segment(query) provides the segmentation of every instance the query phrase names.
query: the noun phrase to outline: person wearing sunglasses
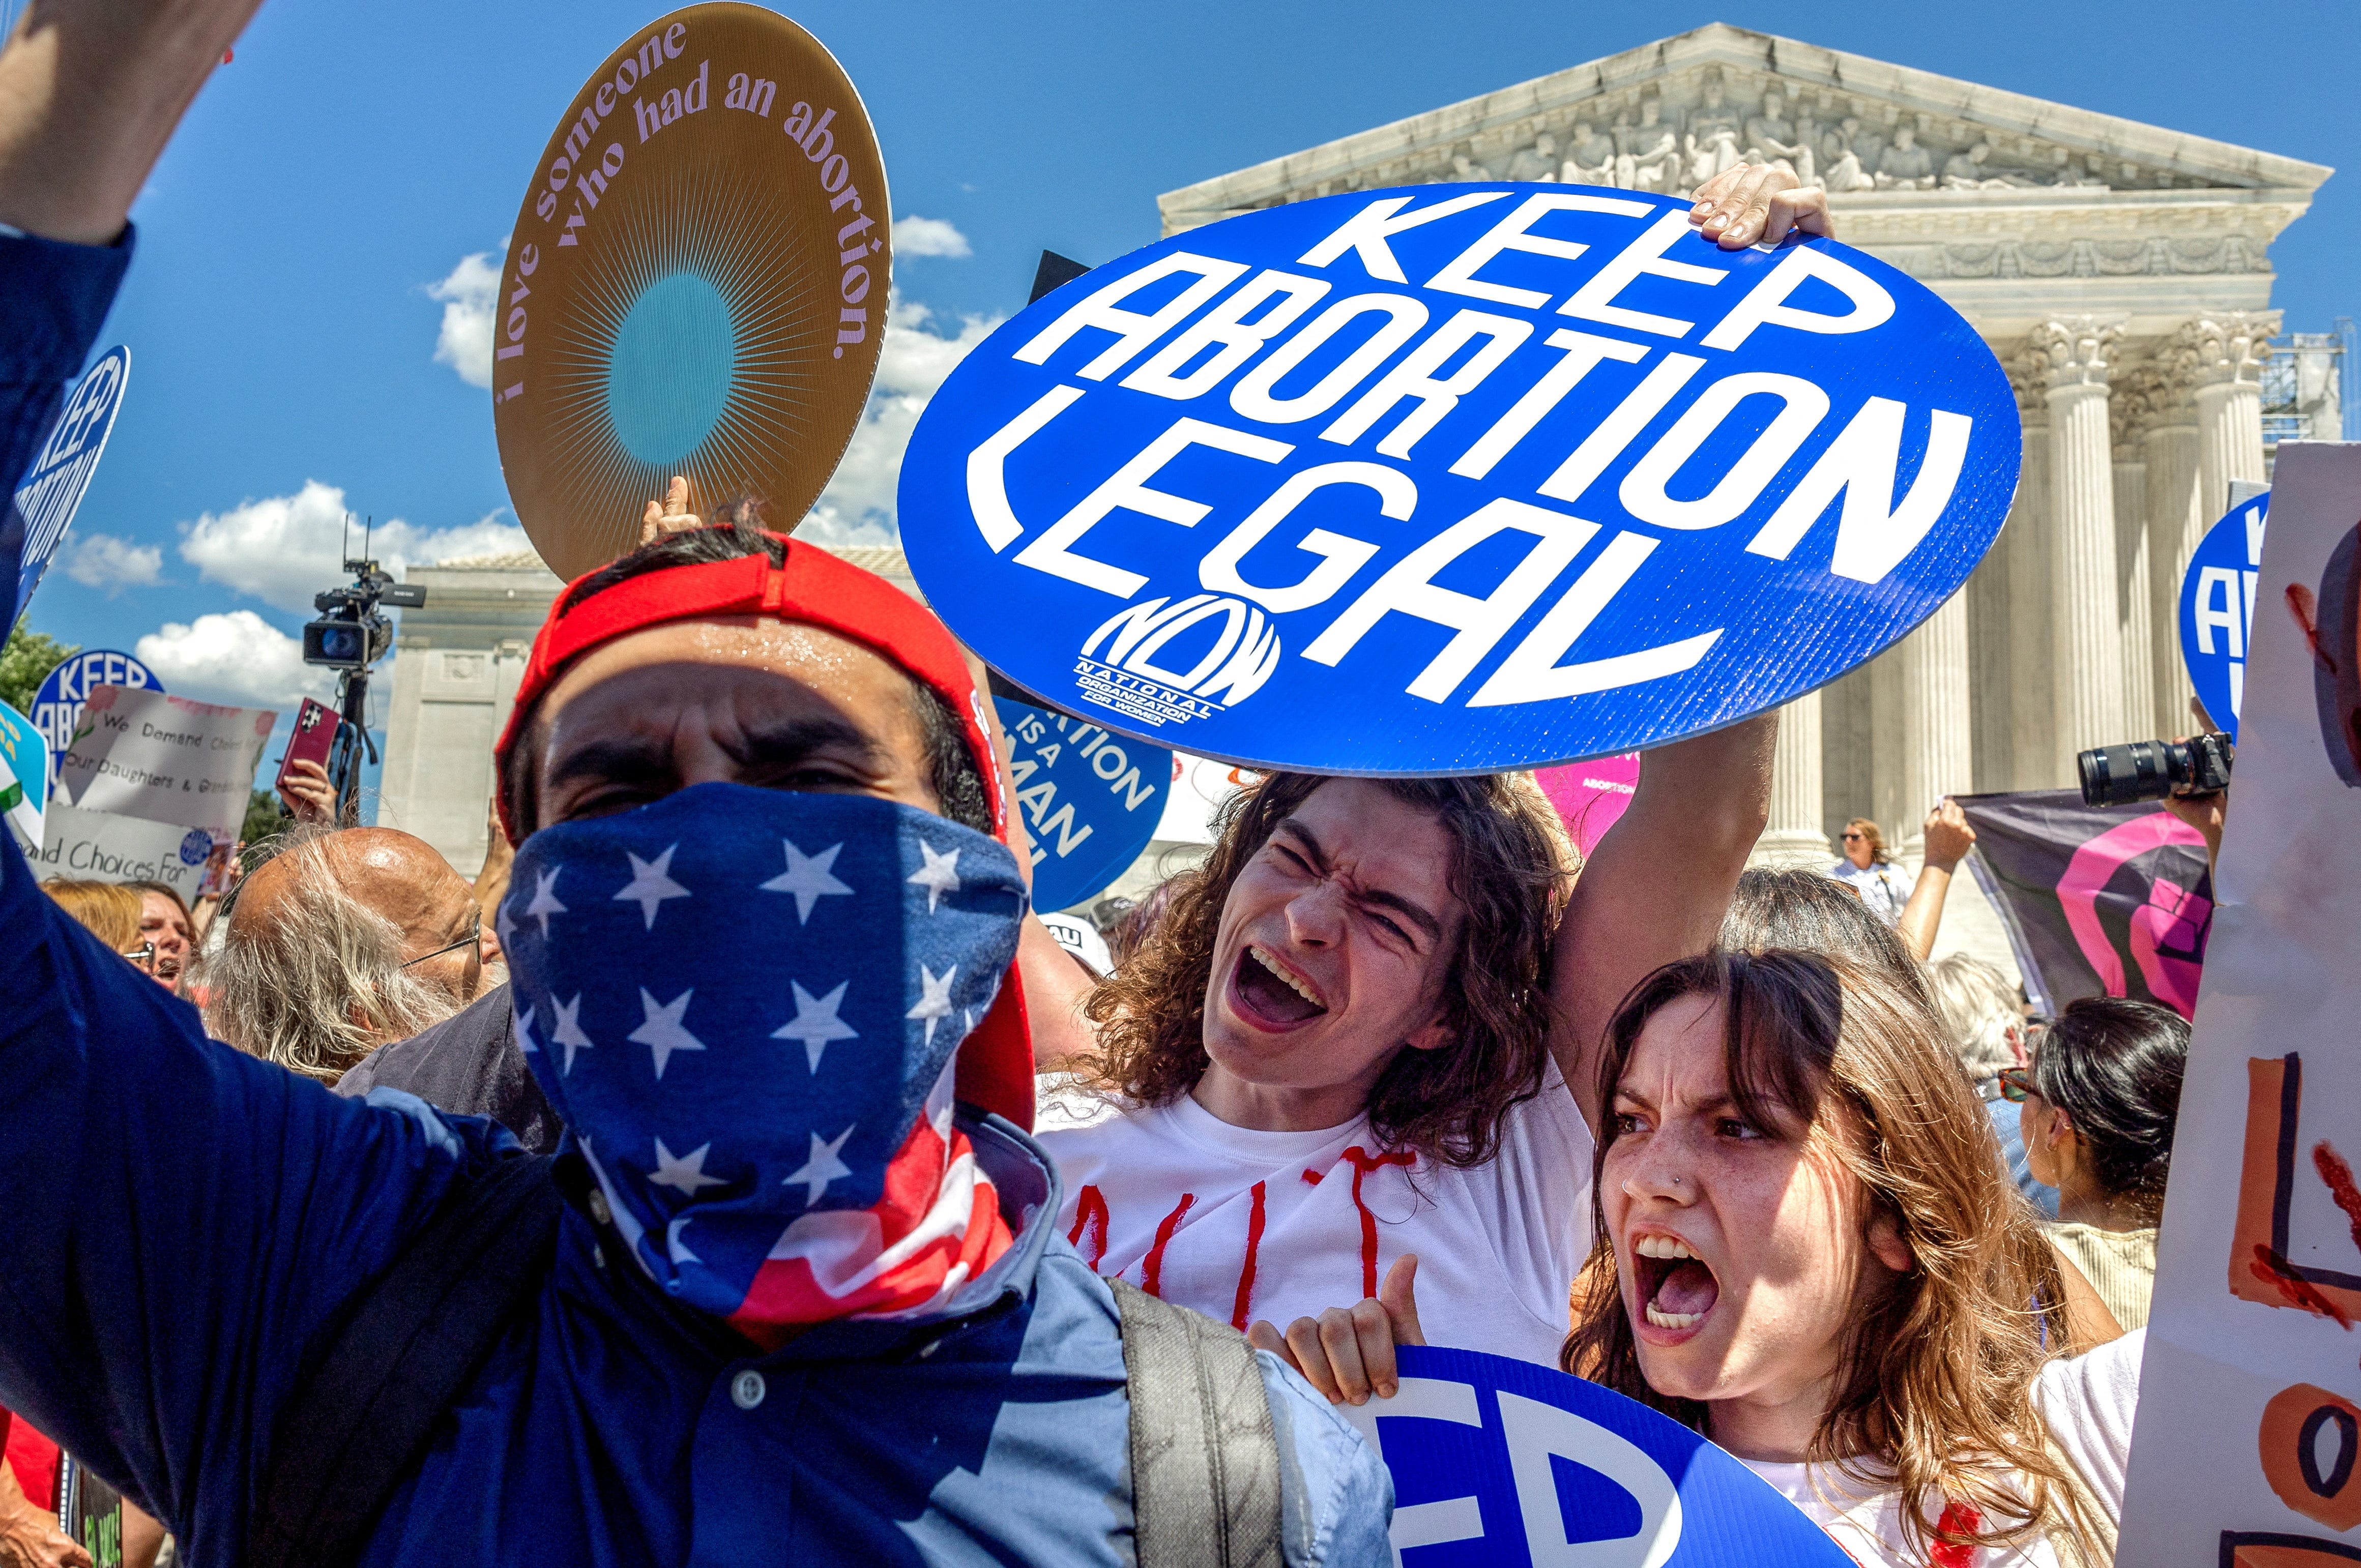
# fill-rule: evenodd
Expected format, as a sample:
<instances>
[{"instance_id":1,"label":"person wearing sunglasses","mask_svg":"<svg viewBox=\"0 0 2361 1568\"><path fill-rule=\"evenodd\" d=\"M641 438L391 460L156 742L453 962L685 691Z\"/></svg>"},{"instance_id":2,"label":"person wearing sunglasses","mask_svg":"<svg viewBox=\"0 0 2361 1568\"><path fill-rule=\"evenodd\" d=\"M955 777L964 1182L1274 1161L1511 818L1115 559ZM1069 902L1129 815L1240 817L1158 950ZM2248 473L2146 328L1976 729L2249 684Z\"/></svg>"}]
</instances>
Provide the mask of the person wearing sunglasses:
<instances>
[{"instance_id":1,"label":"person wearing sunglasses","mask_svg":"<svg viewBox=\"0 0 2361 1568\"><path fill-rule=\"evenodd\" d=\"M1908 866L1891 861L1877 823L1865 818L1855 818L1846 824L1839 838L1844 857L1830 868L1828 874L1852 887L1871 912L1890 927L1897 925L1916 881Z\"/></svg>"},{"instance_id":2,"label":"person wearing sunglasses","mask_svg":"<svg viewBox=\"0 0 2361 1568\"><path fill-rule=\"evenodd\" d=\"M2157 1241L2190 1036L2189 1025L2168 1008L2123 998L2076 999L2032 1042L2029 1066L2007 1069L1998 1075L2002 1094L2018 1106L2024 1146L2033 1176L2059 1191L2059 1221L2045 1227L2054 1244L2079 1266L2126 1332L2147 1323L2154 1282Z\"/></svg>"}]
</instances>

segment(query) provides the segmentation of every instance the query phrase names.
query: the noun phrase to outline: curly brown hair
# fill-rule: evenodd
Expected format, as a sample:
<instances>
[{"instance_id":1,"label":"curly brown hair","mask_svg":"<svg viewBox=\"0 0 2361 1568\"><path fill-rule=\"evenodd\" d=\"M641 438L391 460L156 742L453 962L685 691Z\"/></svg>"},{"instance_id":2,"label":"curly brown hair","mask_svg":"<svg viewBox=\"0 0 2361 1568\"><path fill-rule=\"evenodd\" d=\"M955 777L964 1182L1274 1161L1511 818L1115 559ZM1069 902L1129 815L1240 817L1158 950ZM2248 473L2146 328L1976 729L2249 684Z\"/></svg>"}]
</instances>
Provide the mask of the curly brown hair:
<instances>
[{"instance_id":1,"label":"curly brown hair","mask_svg":"<svg viewBox=\"0 0 2361 1568\"><path fill-rule=\"evenodd\" d=\"M2022 1547L2037 1534L2079 1548L2085 1563L2110 1528L2050 1446L2033 1390L2046 1360L2072 1353L2058 1255L1993 1155L1989 1121L1951 1057L1940 1020L1905 973L1820 954L1772 949L1704 954L1664 966L1635 987L1618 1010L1598 1068L1603 1103L1609 1104L1642 1028L1661 1008L1692 994L1721 1000L1724 1066L1733 1102L1759 1125L1777 1125L1773 1106L1804 1122L1865 1191L1868 1214L1888 1217L1910 1249L1914 1264L1847 1326L1836 1389L1809 1445L1808 1457L1858 1485L1899 1489L1904 1534L1917 1546ZM1560 1356L1564 1367L1704 1431L1704 1406L1658 1393L1647 1383L1618 1281L1618 1260L1599 1195L1615 1133L1611 1119L1594 1156L1594 1250L1574 1289L1576 1320ZM1944 1500L1969 1504L1981 1519L1963 1531L1940 1529ZM1832 1113L1859 1124L1858 1139L1833 1131Z\"/></svg>"},{"instance_id":2,"label":"curly brown hair","mask_svg":"<svg viewBox=\"0 0 2361 1568\"><path fill-rule=\"evenodd\" d=\"M1458 1168L1478 1165L1496 1155L1504 1113L1541 1091L1550 1023L1547 981L1550 938L1574 871L1547 798L1519 774L1367 781L1437 818L1456 846L1448 881L1466 915L1443 983L1444 1015L1452 1042L1438 1050L1400 1050L1379 1076L1367 1107L1373 1132L1385 1146ZM1098 983L1083 1010L1097 1030L1097 1049L1076 1063L1084 1082L1144 1105L1168 1104L1191 1090L1210 1064L1203 1042L1204 1008L1222 916L1233 883L1282 822L1329 778L1323 774L1271 773L1226 802L1216 819L1216 843L1203 864L1171 880L1165 907L1117 972Z\"/></svg>"}]
</instances>

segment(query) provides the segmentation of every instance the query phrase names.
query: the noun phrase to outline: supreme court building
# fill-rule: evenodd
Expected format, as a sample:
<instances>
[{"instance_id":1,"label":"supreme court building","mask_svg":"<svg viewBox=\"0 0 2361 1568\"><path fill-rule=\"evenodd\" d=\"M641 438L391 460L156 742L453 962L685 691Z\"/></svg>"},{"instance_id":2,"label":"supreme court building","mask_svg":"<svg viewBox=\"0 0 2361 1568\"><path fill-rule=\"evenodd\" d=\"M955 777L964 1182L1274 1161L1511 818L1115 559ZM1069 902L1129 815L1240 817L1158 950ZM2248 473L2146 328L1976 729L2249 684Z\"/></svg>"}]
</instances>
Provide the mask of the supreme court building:
<instances>
[{"instance_id":1,"label":"supreme court building","mask_svg":"<svg viewBox=\"0 0 2361 1568\"><path fill-rule=\"evenodd\" d=\"M1683 193L1736 161L1780 161L1830 191L1840 238L1923 280L1971 321L2008 369L2025 422L2024 467L2003 537L1962 592L1894 650L1784 711L1765 861L1829 863L1833 825L1870 815L1908 852L1927 806L1945 794L2070 786L2081 748L2189 732L2192 725L2176 639L2176 587L2195 542L2229 506L2233 484L2268 478L2261 384L2279 318L2270 310L2270 243L2305 210L2329 168L1718 24L1191 185L1159 198L1164 235L1288 201L1425 181L1543 179ZM2306 378L2311 435L2337 439L2334 378Z\"/></svg>"}]
</instances>

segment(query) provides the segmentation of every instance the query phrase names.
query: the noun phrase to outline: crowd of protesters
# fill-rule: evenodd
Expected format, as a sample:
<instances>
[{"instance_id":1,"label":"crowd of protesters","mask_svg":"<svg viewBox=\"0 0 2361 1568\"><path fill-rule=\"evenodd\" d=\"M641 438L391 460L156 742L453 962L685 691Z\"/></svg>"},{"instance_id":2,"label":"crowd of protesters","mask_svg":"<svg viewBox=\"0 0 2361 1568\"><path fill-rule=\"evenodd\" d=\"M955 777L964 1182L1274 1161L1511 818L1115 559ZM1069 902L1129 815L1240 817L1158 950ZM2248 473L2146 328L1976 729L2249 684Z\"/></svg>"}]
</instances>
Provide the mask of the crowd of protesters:
<instances>
[{"instance_id":1,"label":"crowd of protesters","mask_svg":"<svg viewBox=\"0 0 2361 1568\"><path fill-rule=\"evenodd\" d=\"M1223 807L1209 856L1126 910L1108 944L1055 938L1027 908L1029 850L972 662L908 598L738 505L702 521L677 484L631 554L568 587L544 625L496 758L496 854L473 884L415 837L340 822L316 769L291 790L291 822L202 924L169 887L33 881L21 855L0 850L0 913L19 959L0 1008L0 1396L126 1495L126 1561L152 1562L167 1527L193 1563L1190 1561L1173 1543L1215 1527L1261 1563L1388 1562L1390 1481L1334 1404L1391 1395L1404 1343L1484 1349L1587 1376L1695 1427L1755 1470L1864 1563L2097 1565L2112 1560L2187 1029L2160 1008L2094 998L2034 1021L2001 970L1930 952L1947 883L1974 837L1952 802L1928 816L1915 880L1858 819L1832 874L1745 869L1766 817L1774 718L1651 751L1627 813L1583 862L1531 780L1262 777ZM38 8L1 60L0 284L24 330L0 347L0 477L12 484L128 262L127 203L191 95L258 0ZM1818 193L1741 167L1701 192L1695 221L1730 247L1828 226ZM81 1563L34 1493L0 1469L0 1564ZM1176 1440L1170 1378L1268 1416ZM862 1031L891 1031L885 1068L842 1069ZM814 1208L837 1181L869 1206Z\"/></svg>"}]
</instances>

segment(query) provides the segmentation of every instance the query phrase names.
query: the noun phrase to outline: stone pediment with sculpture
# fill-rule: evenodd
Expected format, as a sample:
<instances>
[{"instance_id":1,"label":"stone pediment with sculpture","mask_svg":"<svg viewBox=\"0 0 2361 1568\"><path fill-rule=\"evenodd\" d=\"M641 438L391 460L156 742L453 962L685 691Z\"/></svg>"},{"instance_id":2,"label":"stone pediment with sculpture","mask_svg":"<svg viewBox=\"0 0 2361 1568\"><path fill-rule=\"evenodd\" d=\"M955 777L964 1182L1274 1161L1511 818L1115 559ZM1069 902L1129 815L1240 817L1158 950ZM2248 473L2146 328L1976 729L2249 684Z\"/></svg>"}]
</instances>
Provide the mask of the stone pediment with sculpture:
<instances>
[{"instance_id":1,"label":"stone pediment with sculpture","mask_svg":"<svg viewBox=\"0 0 2361 1568\"><path fill-rule=\"evenodd\" d=\"M1595 96L1422 154L1386 160L1311 192L1439 181L1515 180L1579 183L1681 194L1738 163L1775 164L1835 193L1923 191L1964 192L2021 189L2146 190L2198 187L2195 178L1933 113L1915 112L1866 95L1710 65Z\"/></svg>"}]
</instances>

